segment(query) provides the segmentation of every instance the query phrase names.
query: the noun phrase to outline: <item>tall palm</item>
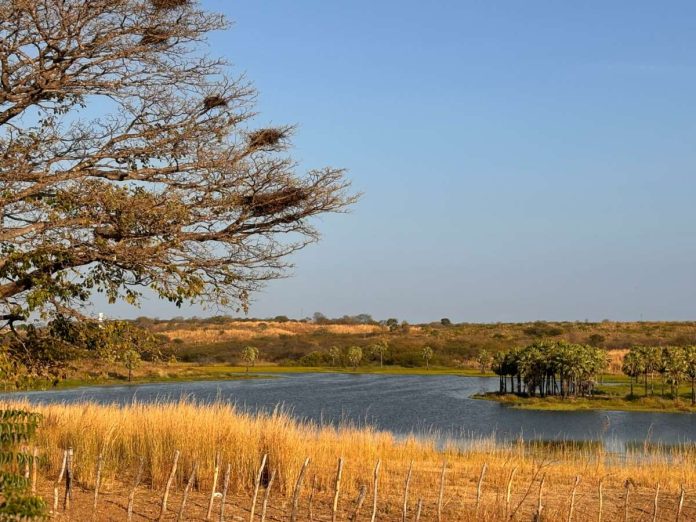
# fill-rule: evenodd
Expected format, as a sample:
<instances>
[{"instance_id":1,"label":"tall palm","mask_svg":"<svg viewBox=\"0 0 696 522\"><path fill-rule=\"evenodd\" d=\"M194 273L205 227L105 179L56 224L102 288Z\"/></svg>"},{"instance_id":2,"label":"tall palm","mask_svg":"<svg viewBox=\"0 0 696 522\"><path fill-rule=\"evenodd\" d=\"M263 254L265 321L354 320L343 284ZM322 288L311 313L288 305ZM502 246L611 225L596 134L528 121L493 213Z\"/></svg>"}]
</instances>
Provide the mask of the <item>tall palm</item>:
<instances>
[{"instance_id":1,"label":"tall palm","mask_svg":"<svg viewBox=\"0 0 696 522\"><path fill-rule=\"evenodd\" d=\"M684 363L684 373L689 378L691 385L691 404L696 406L696 346L691 345L683 347Z\"/></svg>"}]
</instances>

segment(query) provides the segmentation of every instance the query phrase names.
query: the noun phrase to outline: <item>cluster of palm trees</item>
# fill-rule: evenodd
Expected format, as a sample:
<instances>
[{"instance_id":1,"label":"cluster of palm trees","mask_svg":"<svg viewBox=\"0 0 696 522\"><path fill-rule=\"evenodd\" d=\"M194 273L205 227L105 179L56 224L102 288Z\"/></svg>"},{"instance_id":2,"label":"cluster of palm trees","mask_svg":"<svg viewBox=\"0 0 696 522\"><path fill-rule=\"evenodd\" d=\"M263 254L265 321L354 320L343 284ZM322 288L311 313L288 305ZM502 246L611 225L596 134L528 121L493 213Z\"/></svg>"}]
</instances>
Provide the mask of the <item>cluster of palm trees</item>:
<instances>
[{"instance_id":1,"label":"cluster of palm trees","mask_svg":"<svg viewBox=\"0 0 696 522\"><path fill-rule=\"evenodd\" d=\"M642 377L644 388L644 395L654 394L654 378L656 374L660 375L661 381L661 395L665 396L665 385L669 385L672 398L678 398L678 389L680 384L688 380L691 384L691 403L696 405L696 346L675 346L659 347L637 346L630 349L623 359L622 370L630 379L630 392L633 396L634 384Z\"/></svg>"},{"instance_id":2,"label":"cluster of palm trees","mask_svg":"<svg viewBox=\"0 0 696 522\"><path fill-rule=\"evenodd\" d=\"M515 348L505 352L499 352L494 355L490 368L500 379L500 393L513 393L546 396L558 396L562 397L591 395L597 378L606 368L608 364L606 352L597 347L560 342L537 342L522 348ZM508 377L510 386L508 390Z\"/></svg>"}]
</instances>

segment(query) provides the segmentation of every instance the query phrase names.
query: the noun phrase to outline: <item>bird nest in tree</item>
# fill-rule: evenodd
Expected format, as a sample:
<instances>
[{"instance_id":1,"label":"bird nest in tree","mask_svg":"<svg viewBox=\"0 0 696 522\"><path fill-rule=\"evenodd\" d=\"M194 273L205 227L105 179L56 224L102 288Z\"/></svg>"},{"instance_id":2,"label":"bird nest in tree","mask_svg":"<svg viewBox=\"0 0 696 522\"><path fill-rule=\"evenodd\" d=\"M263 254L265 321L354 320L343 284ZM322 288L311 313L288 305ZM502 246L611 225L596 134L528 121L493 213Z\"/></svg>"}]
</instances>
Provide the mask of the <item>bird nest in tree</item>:
<instances>
[{"instance_id":1,"label":"bird nest in tree","mask_svg":"<svg viewBox=\"0 0 696 522\"><path fill-rule=\"evenodd\" d=\"M174 9L183 6L187 4L189 0L151 0L152 5L157 9Z\"/></svg>"},{"instance_id":2,"label":"bird nest in tree","mask_svg":"<svg viewBox=\"0 0 696 522\"><path fill-rule=\"evenodd\" d=\"M216 95L212 95L206 97L203 102L205 110L210 110L217 107L223 107L227 106L227 102L222 96Z\"/></svg>"},{"instance_id":3,"label":"bird nest in tree","mask_svg":"<svg viewBox=\"0 0 696 522\"><path fill-rule=\"evenodd\" d=\"M145 30L145 31L141 39L140 43L144 45L156 45L165 43L169 39L170 33L165 30L157 28L149 28Z\"/></svg>"},{"instance_id":4,"label":"bird nest in tree","mask_svg":"<svg viewBox=\"0 0 696 522\"><path fill-rule=\"evenodd\" d=\"M244 204L250 208L253 216L260 216L277 214L287 209L298 205L307 199L308 195L307 191L302 188L285 188L277 191L243 197Z\"/></svg>"},{"instance_id":5,"label":"bird nest in tree","mask_svg":"<svg viewBox=\"0 0 696 522\"><path fill-rule=\"evenodd\" d=\"M281 141L287 137L287 131L276 128L265 128L267 129L262 129L252 132L248 136L250 148L263 148L272 147L278 145Z\"/></svg>"}]
</instances>

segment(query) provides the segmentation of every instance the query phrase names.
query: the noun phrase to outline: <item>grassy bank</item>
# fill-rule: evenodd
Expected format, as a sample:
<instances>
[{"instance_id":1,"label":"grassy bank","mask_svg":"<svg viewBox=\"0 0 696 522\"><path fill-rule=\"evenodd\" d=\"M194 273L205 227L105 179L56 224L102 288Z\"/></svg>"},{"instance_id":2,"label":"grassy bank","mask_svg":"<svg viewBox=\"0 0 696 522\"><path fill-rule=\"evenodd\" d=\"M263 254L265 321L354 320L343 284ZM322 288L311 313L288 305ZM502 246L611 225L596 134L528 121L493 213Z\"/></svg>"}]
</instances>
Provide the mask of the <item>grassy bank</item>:
<instances>
[{"instance_id":1,"label":"grassy bank","mask_svg":"<svg viewBox=\"0 0 696 522\"><path fill-rule=\"evenodd\" d=\"M37 381L31 389L43 390L48 389L63 389L83 386L116 385L174 382L202 380L231 380L269 378L281 374L312 373L376 374L391 375L452 375L478 377L494 375L489 372L482 374L479 370L448 368L406 368L395 366L361 366L356 369L341 367L327 367L260 365L249 368L248 372L245 366L221 364L171 363L145 363L134 371L129 382L127 371L92 361L81 361L70 368L69 377L55 383L47 381Z\"/></svg>"},{"instance_id":2,"label":"grassy bank","mask_svg":"<svg viewBox=\"0 0 696 522\"><path fill-rule=\"evenodd\" d=\"M636 411L674 413L696 413L696 406L692 406L690 401L682 399L678 401L657 396L638 396L598 395L590 397L580 397L563 399L559 397L529 397L510 394L501 395L494 392L492 393L474 395L474 398L495 401L508 406L520 409L557 411L603 410L622 411Z\"/></svg>"},{"instance_id":3,"label":"grassy bank","mask_svg":"<svg viewBox=\"0 0 696 522\"><path fill-rule=\"evenodd\" d=\"M247 511L262 454L268 455L269 469L276 474L270 500L286 520L298 474L306 458L310 459L305 480L297 498L303 521L306 517L310 496L323 521L335 495L336 467L340 456L344 462L338 505L341 520L351 512L362 487L367 494L362 519L369 516L373 501L375 465L379 462L379 496L376 502L379 520L401 520L404 501L404 481L412 464L407 510L412 520L419 498L423 507L422 520L435 520L444 461L446 467L442 508L444 520L500 520L504 519L529 520L536 509L538 493L543 480L542 501L548 520L566 520L570 506L568 500L579 475L574 521L597 520L599 506L598 489L601 480L605 521L622 519L626 480L630 485L629 517L654 510L654 490L660 484L658 510L672 520L681 485L696 484L696 451L691 447L676 448L668 455L655 451L617 456L605 452L600 444L575 446L571 444L531 445L520 442L502 446L481 439L463 448L451 443L441 447L433 440L401 438L366 427L346 426L335 428L297 422L283 412L255 416L238 411L226 404L198 405L190 403L164 404L132 404L124 407L87 404L34 406L45 417L36 442L45 459L40 472L45 481L56 480L64 448L73 447L78 491L92 491L98 455L103 455L102 488L104 492L125 491L143 456L145 464L144 484L152 491L161 491L169 476L175 451L181 452L174 478L171 504L177 506L191 468L198 463L198 478L193 488L200 501L194 508L201 512L213 484L215 456L219 453L222 471L230 464L229 496L234 499L237 516ZM696 516L696 502L689 492L683 506L683 521ZM113 504L125 506L124 499Z\"/></svg>"}]
</instances>

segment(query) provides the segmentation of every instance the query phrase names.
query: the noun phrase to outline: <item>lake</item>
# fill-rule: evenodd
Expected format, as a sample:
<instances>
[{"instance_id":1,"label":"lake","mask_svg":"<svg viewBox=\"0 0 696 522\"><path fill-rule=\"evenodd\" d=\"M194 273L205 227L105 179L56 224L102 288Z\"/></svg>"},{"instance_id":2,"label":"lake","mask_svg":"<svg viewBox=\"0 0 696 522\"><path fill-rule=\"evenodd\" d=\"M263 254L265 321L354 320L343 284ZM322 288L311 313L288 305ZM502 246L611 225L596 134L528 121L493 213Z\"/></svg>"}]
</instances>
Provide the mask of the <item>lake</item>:
<instances>
[{"instance_id":1,"label":"lake","mask_svg":"<svg viewBox=\"0 0 696 522\"><path fill-rule=\"evenodd\" d=\"M64 390L0 394L3 399L24 398L35 403L92 401L102 403L118 403L190 400L208 402L219 400L232 402L240 408L251 411L271 410L280 404L297 418L332 424L350 422L361 425L367 424L402 435L413 433L465 439L494 436L499 441L515 440L521 436L525 439L601 441L608 450L620 452L629 444L646 440L670 444L696 441L696 415L685 414L606 411L565 412L516 410L491 401L470 399L474 393L497 390L498 378L439 375L435 376L313 373L277 374L267 379L204 381L117 386L86 387Z\"/></svg>"}]
</instances>

